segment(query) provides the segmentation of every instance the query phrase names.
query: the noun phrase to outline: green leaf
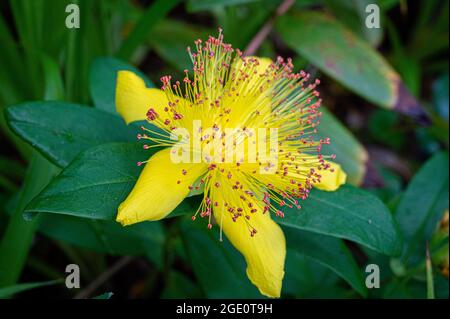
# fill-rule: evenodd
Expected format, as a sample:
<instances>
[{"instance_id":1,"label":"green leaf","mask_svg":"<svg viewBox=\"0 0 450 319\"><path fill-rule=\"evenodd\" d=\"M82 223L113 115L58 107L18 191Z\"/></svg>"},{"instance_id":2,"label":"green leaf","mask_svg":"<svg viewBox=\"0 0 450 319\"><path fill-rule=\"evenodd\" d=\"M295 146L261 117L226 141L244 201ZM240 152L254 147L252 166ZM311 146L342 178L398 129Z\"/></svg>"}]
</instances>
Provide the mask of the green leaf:
<instances>
[{"instance_id":1,"label":"green leaf","mask_svg":"<svg viewBox=\"0 0 450 319\"><path fill-rule=\"evenodd\" d=\"M51 58L44 54L40 57L41 59L42 67L44 75L45 90L44 97L45 100L62 100L64 96L64 87L58 64Z\"/></svg>"},{"instance_id":2,"label":"green leaf","mask_svg":"<svg viewBox=\"0 0 450 319\"><path fill-rule=\"evenodd\" d=\"M244 258L238 252L225 238L223 242L219 242L219 231L217 227L208 230L205 223L186 220L181 223L181 231L184 244L191 262L192 268L199 282L208 298L262 298L256 287L252 285L246 275Z\"/></svg>"},{"instance_id":3,"label":"green leaf","mask_svg":"<svg viewBox=\"0 0 450 319\"><path fill-rule=\"evenodd\" d=\"M448 121L449 117L449 74L447 73L439 77L433 84L432 88L434 107L440 116Z\"/></svg>"},{"instance_id":4,"label":"green leaf","mask_svg":"<svg viewBox=\"0 0 450 319\"><path fill-rule=\"evenodd\" d=\"M132 141L136 139L137 128L130 126L126 126L120 118L102 111L84 106L59 102L29 102L7 108L6 114L10 127L20 136L32 145L53 162L62 167L66 166L80 152L93 146L109 142Z\"/></svg>"},{"instance_id":5,"label":"green leaf","mask_svg":"<svg viewBox=\"0 0 450 319\"><path fill-rule=\"evenodd\" d=\"M380 28L366 28L365 21L368 14L365 10L368 5L374 3L374 0L361 0L357 1L347 0L325 0L326 5L334 14L339 21L341 21L357 35L370 43L373 47L377 47L382 40L383 34L383 24L380 23ZM383 17L379 18L383 20Z\"/></svg>"},{"instance_id":6,"label":"green leaf","mask_svg":"<svg viewBox=\"0 0 450 319\"><path fill-rule=\"evenodd\" d=\"M75 101L83 103L88 103L89 95L88 90L89 68L91 63L95 57L107 55L107 46L105 34L107 34L101 12L101 7L105 5L104 1L74 0L71 3L77 3L80 9L81 25L80 29L70 29L68 33L67 41L65 45L65 69L66 99L69 101Z\"/></svg>"},{"instance_id":7,"label":"green leaf","mask_svg":"<svg viewBox=\"0 0 450 319\"><path fill-rule=\"evenodd\" d=\"M449 197L449 169L448 171L449 159L447 153L442 152L437 154L424 164L424 165L414 177L410 183L397 208L395 216L399 224L401 232L405 240L402 258L404 262L413 265L421 261L425 260L426 241L430 240L432 234L438 222L448 207Z\"/></svg>"},{"instance_id":8,"label":"green leaf","mask_svg":"<svg viewBox=\"0 0 450 319\"><path fill-rule=\"evenodd\" d=\"M145 10L140 18L128 36L124 41L121 46L118 53L118 57L127 60L131 58L133 54L140 44L144 42L148 33L154 26L157 22L165 17L181 0L158 0L153 3Z\"/></svg>"},{"instance_id":9,"label":"green leaf","mask_svg":"<svg viewBox=\"0 0 450 319\"><path fill-rule=\"evenodd\" d=\"M202 294L198 286L188 277L175 270L170 273L169 280L168 284L165 286L161 296L161 298L166 299L201 298Z\"/></svg>"},{"instance_id":10,"label":"green leaf","mask_svg":"<svg viewBox=\"0 0 450 319\"><path fill-rule=\"evenodd\" d=\"M383 110L379 109L372 113L369 119L368 127L371 137L373 137L375 141L388 146L395 149L399 149L405 145L405 139L407 136L402 131L401 124L401 120L400 115L396 113L388 110Z\"/></svg>"},{"instance_id":11,"label":"green leaf","mask_svg":"<svg viewBox=\"0 0 450 319\"><path fill-rule=\"evenodd\" d=\"M32 158L25 178L24 184L20 192L16 206L0 242L0 287L15 284L19 278L26 260L33 241L35 231L39 220L35 218L29 221L24 220L22 214L25 207L47 184L59 170L36 152L33 152Z\"/></svg>"},{"instance_id":12,"label":"green leaf","mask_svg":"<svg viewBox=\"0 0 450 319\"><path fill-rule=\"evenodd\" d=\"M19 45L16 44L13 33L10 30L2 14L0 16L0 59L2 62L2 68L0 68L0 80L2 84L0 87L0 104L7 104L14 103L29 92L29 85L23 76L26 72L26 67L23 62L22 64L23 58L19 49Z\"/></svg>"},{"instance_id":13,"label":"green leaf","mask_svg":"<svg viewBox=\"0 0 450 319\"><path fill-rule=\"evenodd\" d=\"M111 255L122 255L145 256L149 258L158 266L162 267L162 249L165 238L165 232L160 222L145 222L123 227L114 221L98 220L94 220L59 214L42 214L40 217L39 232L51 238L69 243L76 246Z\"/></svg>"},{"instance_id":14,"label":"green leaf","mask_svg":"<svg viewBox=\"0 0 450 319\"><path fill-rule=\"evenodd\" d=\"M212 34L211 30L207 29L203 26L199 26L175 20L165 19L157 24L148 36L148 43L163 59L170 63L179 70L192 69L192 62L187 51L188 46L193 46L195 40L199 39L206 39L208 35Z\"/></svg>"},{"instance_id":15,"label":"green leaf","mask_svg":"<svg viewBox=\"0 0 450 319\"><path fill-rule=\"evenodd\" d=\"M0 172L11 178L11 179L18 180L18 181L23 179L25 174L25 169L24 165L13 158L9 158L5 156L0 155Z\"/></svg>"},{"instance_id":16,"label":"green leaf","mask_svg":"<svg viewBox=\"0 0 450 319\"><path fill-rule=\"evenodd\" d=\"M261 0L189 0L187 3L187 9L189 12L193 12L209 10L213 9L217 7L227 6L240 5L254 2L258 2Z\"/></svg>"},{"instance_id":17,"label":"green leaf","mask_svg":"<svg viewBox=\"0 0 450 319\"><path fill-rule=\"evenodd\" d=\"M316 298L320 299L327 298L344 298L349 296L349 292L347 288L342 286L340 281L338 275L325 266L306 256L301 254L296 250L288 248L287 251L285 271L285 276L283 281L282 294L283 297L292 298Z\"/></svg>"},{"instance_id":18,"label":"green leaf","mask_svg":"<svg viewBox=\"0 0 450 319\"><path fill-rule=\"evenodd\" d=\"M28 283L23 283L10 286L2 288L0 288L0 299L9 297L22 292L42 287L49 286L61 283L63 281L61 280L53 280L51 281L40 282Z\"/></svg>"},{"instance_id":19,"label":"green leaf","mask_svg":"<svg viewBox=\"0 0 450 319\"><path fill-rule=\"evenodd\" d=\"M348 282L360 295L367 296L367 291L361 270L356 263L347 247L342 240L327 236L320 235L305 231L288 227L283 227L286 238L288 248L300 254L312 259L331 270Z\"/></svg>"},{"instance_id":20,"label":"green leaf","mask_svg":"<svg viewBox=\"0 0 450 319\"><path fill-rule=\"evenodd\" d=\"M279 1L267 0L262 0L249 2L248 4L236 6L228 5L230 6L217 6L213 9L218 25L222 27L226 42L231 43L236 48L245 49L252 39L262 27L266 21L270 20L276 10ZM246 28L242 28L244 24Z\"/></svg>"},{"instance_id":21,"label":"green leaf","mask_svg":"<svg viewBox=\"0 0 450 319\"><path fill-rule=\"evenodd\" d=\"M62 214L101 220L114 220L119 205L125 198L131 190L142 168L136 165L137 161L147 160L156 150L144 150L139 143L115 143L101 145L90 149L82 153L59 175L49 185L39 196L28 205L26 212L41 212Z\"/></svg>"},{"instance_id":22,"label":"green leaf","mask_svg":"<svg viewBox=\"0 0 450 319\"><path fill-rule=\"evenodd\" d=\"M377 105L403 113L422 121L428 120L422 108L406 89L399 76L377 51L373 49L336 20L322 13L311 11L304 11L297 14L280 17L277 24L277 29L280 35L289 47L308 60L322 71L349 89Z\"/></svg>"},{"instance_id":23,"label":"green leaf","mask_svg":"<svg viewBox=\"0 0 450 319\"><path fill-rule=\"evenodd\" d=\"M277 218L276 221L285 226L350 240L368 247L378 252L388 255L398 255L401 251L402 245L396 223L386 206L375 196L367 192L349 185L343 185L337 191L331 192L321 191L313 189L309 196L305 201L301 203L302 209L280 207L285 214L285 218Z\"/></svg>"},{"instance_id":24,"label":"green leaf","mask_svg":"<svg viewBox=\"0 0 450 319\"><path fill-rule=\"evenodd\" d=\"M109 57L102 57L94 60L91 66L89 79L90 93L95 106L101 110L115 114L117 114L115 104L115 93L117 76L117 72L121 70L127 70L135 73L142 78L148 87L154 87L153 83L148 79L146 75L133 66L127 63L117 59Z\"/></svg>"},{"instance_id":25,"label":"green leaf","mask_svg":"<svg viewBox=\"0 0 450 319\"><path fill-rule=\"evenodd\" d=\"M81 154L58 176L54 179L45 190L27 206L26 211L27 215L40 212L44 213L61 214L100 220L115 220L117 209L120 204L131 191L138 178L143 167L137 167L136 163L147 159L158 150L154 149L144 150L140 143L114 143L102 145L89 149ZM182 214L192 213L193 209L191 203L197 199L193 197L178 206L171 216Z\"/></svg>"},{"instance_id":26,"label":"green leaf","mask_svg":"<svg viewBox=\"0 0 450 319\"><path fill-rule=\"evenodd\" d=\"M112 292L108 292L104 293L98 296L91 298L94 299L109 299L115 294Z\"/></svg>"},{"instance_id":27,"label":"green leaf","mask_svg":"<svg viewBox=\"0 0 450 319\"><path fill-rule=\"evenodd\" d=\"M348 129L330 112L323 107L321 111L323 114L320 120L320 125L318 129L319 136L323 138L328 137L332 140L329 145L323 145L322 150L322 154L335 154L336 156L335 162L339 163L347 174L347 182L354 185L358 185L362 183L365 174L368 155L365 149Z\"/></svg>"}]
</instances>

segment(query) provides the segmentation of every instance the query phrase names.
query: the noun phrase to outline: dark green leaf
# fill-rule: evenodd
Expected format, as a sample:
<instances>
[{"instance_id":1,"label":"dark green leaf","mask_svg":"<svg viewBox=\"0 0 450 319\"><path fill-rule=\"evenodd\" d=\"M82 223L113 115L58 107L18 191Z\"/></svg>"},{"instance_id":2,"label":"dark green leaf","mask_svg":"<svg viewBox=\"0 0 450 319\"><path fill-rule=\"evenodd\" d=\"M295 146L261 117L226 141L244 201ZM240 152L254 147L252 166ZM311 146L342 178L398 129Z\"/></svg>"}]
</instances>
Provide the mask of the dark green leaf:
<instances>
[{"instance_id":1,"label":"dark green leaf","mask_svg":"<svg viewBox=\"0 0 450 319\"><path fill-rule=\"evenodd\" d=\"M283 281L282 294L284 297L307 298L344 298L349 296L349 290L345 287L341 287L339 277L333 271L312 259L301 254L297 250L293 250L288 248L287 251L285 271L285 276Z\"/></svg>"},{"instance_id":2,"label":"dark green leaf","mask_svg":"<svg viewBox=\"0 0 450 319\"><path fill-rule=\"evenodd\" d=\"M446 73L433 83L433 94L434 106L436 110L440 116L448 121L449 117L449 75L450 74Z\"/></svg>"},{"instance_id":3,"label":"dark green leaf","mask_svg":"<svg viewBox=\"0 0 450 319\"><path fill-rule=\"evenodd\" d=\"M24 184L17 198L13 212L0 242L0 287L15 284L19 278L33 241L35 231L39 220L36 218L27 222L22 217L25 206L42 190L58 171L58 169L39 154L34 151L25 179Z\"/></svg>"},{"instance_id":4,"label":"dark green leaf","mask_svg":"<svg viewBox=\"0 0 450 319\"><path fill-rule=\"evenodd\" d=\"M94 219L114 220L119 205L125 198L131 190L141 170L136 164L139 161L146 160L154 153L154 149L145 151L139 143L116 143L102 145L90 149L82 153L56 178L50 184L27 208L26 212L41 212L63 214Z\"/></svg>"},{"instance_id":5,"label":"dark green leaf","mask_svg":"<svg viewBox=\"0 0 450 319\"><path fill-rule=\"evenodd\" d=\"M277 28L284 41L299 54L308 60L322 71L336 80L351 90L377 105L404 113L414 117L418 120L427 120L425 113L417 102L406 89L398 75L380 54L379 54L366 43L357 37L336 20L322 13L310 11L304 11L298 14L282 16L278 21Z\"/></svg>"},{"instance_id":6,"label":"dark green leaf","mask_svg":"<svg viewBox=\"0 0 450 319\"><path fill-rule=\"evenodd\" d=\"M227 6L240 5L253 2L258 2L261 0L189 0L187 4L187 9L191 12L210 10L217 7Z\"/></svg>"},{"instance_id":7,"label":"dark green leaf","mask_svg":"<svg viewBox=\"0 0 450 319\"><path fill-rule=\"evenodd\" d=\"M162 293L162 298L172 299L191 298L201 298L202 294L198 286L196 286L194 282L189 278L181 273L177 271L172 271L170 274L169 281L167 285Z\"/></svg>"},{"instance_id":8,"label":"dark green leaf","mask_svg":"<svg viewBox=\"0 0 450 319\"><path fill-rule=\"evenodd\" d=\"M330 8L338 20L341 21L356 34L370 43L372 46L377 47L382 39L383 33L383 24L380 22L380 28L369 28L365 26L365 21L368 14L365 10L368 5L375 2L372 0L361 0L357 1L347 0L326 0L325 2L328 8Z\"/></svg>"},{"instance_id":9,"label":"dark green leaf","mask_svg":"<svg viewBox=\"0 0 450 319\"><path fill-rule=\"evenodd\" d=\"M252 285L246 275L244 258L231 245L225 238L223 242L219 242L219 232L216 227L211 230L208 230L205 223L197 222L184 221L181 225L183 240L192 265L192 268L205 293L208 298L262 298L256 287Z\"/></svg>"},{"instance_id":10,"label":"dark green leaf","mask_svg":"<svg viewBox=\"0 0 450 319\"><path fill-rule=\"evenodd\" d=\"M0 288L0 299L9 297L22 292L38 288L57 284L63 282L60 280L54 280L50 281L43 282L27 283L23 283L10 286L2 288Z\"/></svg>"},{"instance_id":11,"label":"dark green leaf","mask_svg":"<svg viewBox=\"0 0 450 319\"><path fill-rule=\"evenodd\" d=\"M400 121L401 120L399 114L388 110L383 110L379 109L372 113L369 119L368 128L371 135L377 142L384 144L395 149L399 149L405 144L405 140L406 136L402 131Z\"/></svg>"},{"instance_id":12,"label":"dark green leaf","mask_svg":"<svg viewBox=\"0 0 450 319\"><path fill-rule=\"evenodd\" d=\"M449 169L448 171L449 159L447 153L438 153L426 163L414 177L410 183L397 208L395 216L399 224L403 236L405 240L405 244L402 256L405 263L414 264L425 259L425 255L426 241L428 241L438 222L448 207L449 197Z\"/></svg>"},{"instance_id":13,"label":"dark green leaf","mask_svg":"<svg viewBox=\"0 0 450 319\"><path fill-rule=\"evenodd\" d=\"M366 169L366 162L368 157L367 152L363 146L358 141L352 133L336 118L332 114L324 108L321 109L323 114L320 120L320 125L318 131L319 135L324 138L328 136L331 140L331 144L322 146L322 154L335 154L336 158L335 162L339 163L347 174L347 182L354 185L359 185L363 180Z\"/></svg>"},{"instance_id":14,"label":"dark green leaf","mask_svg":"<svg viewBox=\"0 0 450 319\"><path fill-rule=\"evenodd\" d=\"M98 296L91 298L94 299L109 299L114 295L113 292L108 292L104 293Z\"/></svg>"},{"instance_id":15,"label":"dark green leaf","mask_svg":"<svg viewBox=\"0 0 450 319\"><path fill-rule=\"evenodd\" d=\"M62 100L64 96L64 87L58 64L52 59L46 55L42 55L41 58L42 67L44 75L45 90L44 95L44 100Z\"/></svg>"},{"instance_id":16,"label":"dark green leaf","mask_svg":"<svg viewBox=\"0 0 450 319\"><path fill-rule=\"evenodd\" d=\"M148 7L142 15L126 39L125 39L120 48L118 54L119 57L126 60L130 59L135 51L145 40L148 33L154 26L157 22L165 17L181 0L157 0Z\"/></svg>"},{"instance_id":17,"label":"dark green leaf","mask_svg":"<svg viewBox=\"0 0 450 319\"><path fill-rule=\"evenodd\" d=\"M285 226L346 239L359 243L381 253L389 255L398 255L401 251L402 246L396 223L386 206L375 196L367 192L349 185L344 185L339 188L339 190L332 192L313 190L307 200L301 203L302 207L301 209L281 207L285 214L285 218L277 218L276 221Z\"/></svg>"},{"instance_id":18,"label":"dark green leaf","mask_svg":"<svg viewBox=\"0 0 450 319\"><path fill-rule=\"evenodd\" d=\"M347 248L342 240L305 231L288 227L282 227L286 236L287 247L296 252L312 259L330 269L343 278L361 295L366 296L367 292L361 270L354 260L350 252Z\"/></svg>"},{"instance_id":19,"label":"dark green leaf","mask_svg":"<svg viewBox=\"0 0 450 319\"><path fill-rule=\"evenodd\" d=\"M192 69L192 63L189 55L187 51L188 46L193 46L195 40L199 39L206 39L212 32L204 27L185 23L179 21L166 19L157 24L148 36L148 42L156 51L160 56L179 70Z\"/></svg>"},{"instance_id":20,"label":"dark green leaf","mask_svg":"<svg viewBox=\"0 0 450 319\"><path fill-rule=\"evenodd\" d=\"M42 233L51 238L69 243L73 245L99 252L114 255L127 255L146 256L152 260L157 266L162 266L162 248L164 240L164 232L161 224L157 222L145 222L133 225L127 227L123 227L114 221L94 220L59 214L42 214L40 219L39 230Z\"/></svg>"},{"instance_id":21,"label":"dark green leaf","mask_svg":"<svg viewBox=\"0 0 450 319\"><path fill-rule=\"evenodd\" d=\"M7 108L7 117L11 128L24 139L36 148L57 165L63 167L72 161L74 157L82 151L96 145L109 142L131 141L136 140L136 128L126 126L121 118L93 108L60 102L30 102Z\"/></svg>"},{"instance_id":22,"label":"dark green leaf","mask_svg":"<svg viewBox=\"0 0 450 319\"><path fill-rule=\"evenodd\" d=\"M95 106L96 107L104 111L117 114L115 104L115 92L116 88L117 72L121 70L126 70L134 72L143 79L148 87L152 87L154 86L147 76L133 66L120 60L109 57L96 58L91 66L89 79L90 85L90 93Z\"/></svg>"},{"instance_id":23,"label":"dark green leaf","mask_svg":"<svg viewBox=\"0 0 450 319\"><path fill-rule=\"evenodd\" d=\"M58 176L52 182L38 197L29 204L26 210L28 214L41 212L48 213L69 215L99 220L115 220L118 207L132 189L138 178L142 168L137 166L136 162L148 159L157 149L144 150L140 143L114 143L101 145L90 149L81 154ZM192 213L193 209L190 203L196 200L193 196L190 201L183 201L170 216Z\"/></svg>"}]
</instances>

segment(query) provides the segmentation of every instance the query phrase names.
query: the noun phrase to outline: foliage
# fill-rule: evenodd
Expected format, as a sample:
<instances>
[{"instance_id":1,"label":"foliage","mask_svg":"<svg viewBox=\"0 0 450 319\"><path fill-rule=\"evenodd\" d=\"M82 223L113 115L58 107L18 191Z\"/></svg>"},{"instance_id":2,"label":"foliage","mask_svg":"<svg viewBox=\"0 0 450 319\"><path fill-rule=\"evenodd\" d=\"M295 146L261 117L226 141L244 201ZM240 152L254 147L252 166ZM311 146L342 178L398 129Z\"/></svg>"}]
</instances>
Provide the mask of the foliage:
<instances>
[{"instance_id":1,"label":"foliage","mask_svg":"<svg viewBox=\"0 0 450 319\"><path fill-rule=\"evenodd\" d=\"M141 170L135 163L150 156L152 151L144 150L135 137L140 125L126 126L115 110L115 83L118 70L132 70L141 75L149 87L157 85L162 74L176 74L179 78L190 63L185 48L199 37L203 38L220 26L224 29L225 40L244 50L266 22L274 20L272 31L258 47L256 55L274 58L278 55L291 55L295 64L322 79L321 90L325 105L318 135L331 138L331 145L324 147L324 152L337 154L336 160L347 171L349 184L334 192L313 191L300 210L285 211L285 219L277 219L286 234L288 251L282 297L300 298L448 298L448 191L448 1L376 1L381 9L381 28L374 30L365 28L364 1L298 1L282 16L273 14L281 1L255 0L158 0L146 6L134 1L11 0L0 4L0 127L3 140L0 161L0 298L22 293L27 296L43 285L50 296L74 297L74 293L57 284L64 275L65 264L80 264L84 285L103 273L121 256L135 256L129 267L142 270L127 281L112 278L108 288L94 292L95 299L115 297L161 297L258 298L262 297L246 276L244 260L226 239L220 242L218 226L209 231L203 221L190 221L200 201L199 196L188 197L164 221L143 223L124 228L115 222L118 206L130 191ZM65 28L65 6L70 3L78 3L82 19L80 29ZM382 284L381 289L366 289L366 264L378 264L381 270Z\"/></svg>"}]
</instances>

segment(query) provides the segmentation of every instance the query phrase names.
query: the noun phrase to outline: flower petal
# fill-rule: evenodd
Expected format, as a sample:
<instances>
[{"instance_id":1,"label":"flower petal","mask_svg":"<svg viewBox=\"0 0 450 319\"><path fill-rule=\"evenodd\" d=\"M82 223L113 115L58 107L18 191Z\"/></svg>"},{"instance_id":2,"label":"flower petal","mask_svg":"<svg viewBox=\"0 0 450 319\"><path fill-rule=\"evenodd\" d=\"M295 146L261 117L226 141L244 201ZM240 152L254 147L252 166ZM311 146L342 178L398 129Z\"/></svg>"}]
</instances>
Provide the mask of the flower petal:
<instances>
[{"instance_id":1,"label":"flower petal","mask_svg":"<svg viewBox=\"0 0 450 319\"><path fill-rule=\"evenodd\" d=\"M147 111L152 108L159 114L163 113L168 104L168 100L164 91L154 88L147 88L144 81L134 73L129 71L119 71L117 76L116 93L116 110L128 124L132 122L146 119Z\"/></svg>"},{"instance_id":2,"label":"flower petal","mask_svg":"<svg viewBox=\"0 0 450 319\"><path fill-rule=\"evenodd\" d=\"M116 220L123 225L128 225L147 220L160 220L169 214L172 210L176 208L189 193L189 186L193 184L207 170L206 166L201 164L181 163L177 164L173 163L170 157L171 148L167 148L154 154L146 165L141 174L133 189L124 202L119 206Z\"/></svg>"},{"instance_id":3,"label":"flower petal","mask_svg":"<svg viewBox=\"0 0 450 319\"><path fill-rule=\"evenodd\" d=\"M330 191L334 191L338 189L342 184L345 184L347 175L343 170L339 164L332 162L327 163L330 164L330 168L324 171L320 171L321 179L320 183L314 184L314 188L315 187L321 190Z\"/></svg>"},{"instance_id":4,"label":"flower petal","mask_svg":"<svg viewBox=\"0 0 450 319\"><path fill-rule=\"evenodd\" d=\"M225 209L221 213L220 209L214 209L214 216L217 222L221 226L224 233L237 250L244 256L247 264L247 275L250 280L259 290L264 295L271 297L280 297L283 277L284 277L284 266L286 254L286 247L285 238L280 226L273 221L268 213L264 214L261 211L252 215L248 222L242 215L233 222L231 215L227 213ZM247 222L258 231L254 236L250 236L249 226ZM215 200L222 195L218 194ZM219 208L222 201L219 200Z\"/></svg>"}]
</instances>

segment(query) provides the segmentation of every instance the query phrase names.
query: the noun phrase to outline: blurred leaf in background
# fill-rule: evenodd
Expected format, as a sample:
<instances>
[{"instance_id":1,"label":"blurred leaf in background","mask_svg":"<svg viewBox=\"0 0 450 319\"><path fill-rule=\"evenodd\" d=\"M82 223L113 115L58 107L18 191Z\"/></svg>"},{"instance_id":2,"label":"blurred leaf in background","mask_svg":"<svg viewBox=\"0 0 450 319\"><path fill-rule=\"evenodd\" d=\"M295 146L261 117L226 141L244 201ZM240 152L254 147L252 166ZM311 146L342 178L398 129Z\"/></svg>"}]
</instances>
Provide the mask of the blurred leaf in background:
<instances>
[{"instance_id":1,"label":"blurred leaf in background","mask_svg":"<svg viewBox=\"0 0 450 319\"><path fill-rule=\"evenodd\" d=\"M100 299L112 298L158 297L169 298L258 298L262 297L245 275L245 262L226 240L220 242L218 226L209 231L201 221L191 222L188 218L198 208L199 196L189 197L164 221L147 222L124 228L114 222L117 206L132 187L140 171L135 164L151 155L135 139L140 125L126 126L115 110L115 83L118 70L131 70L143 78L148 87L159 86L161 75L170 74L181 80L184 70L192 67L186 49L195 39L215 35L218 27L223 27L226 41L244 51L262 29L269 28L256 47L256 54L274 59L279 55L292 58L298 70L303 69L321 79L322 117L318 132L320 137L331 137L331 144L323 147L323 153L333 154L348 174L348 185L336 193L314 191L300 211L288 211L284 219L277 219L286 232L288 248L282 296L289 298L409 298L448 298L448 110L448 0L408 1L398 0L358 1L300 0L293 2L277 0L174 0L140 1L118 0L97 1L81 0L12 0L0 2L0 124L2 143L0 158L0 297L28 297L44 292L46 296L74 298L75 293L58 284L67 263L80 264L85 287L110 271L119 256L133 256L125 271L115 273L87 296ZM375 263L381 267L382 288L367 290L364 284L365 264ZM371 2L378 4L381 12L381 29L365 28L366 6ZM81 29L67 29L65 8L70 2L80 6ZM287 3L290 10L278 17L278 8ZM427 266L426 249L428 243L430 256Z\"/></svg>"}]
</instances>

